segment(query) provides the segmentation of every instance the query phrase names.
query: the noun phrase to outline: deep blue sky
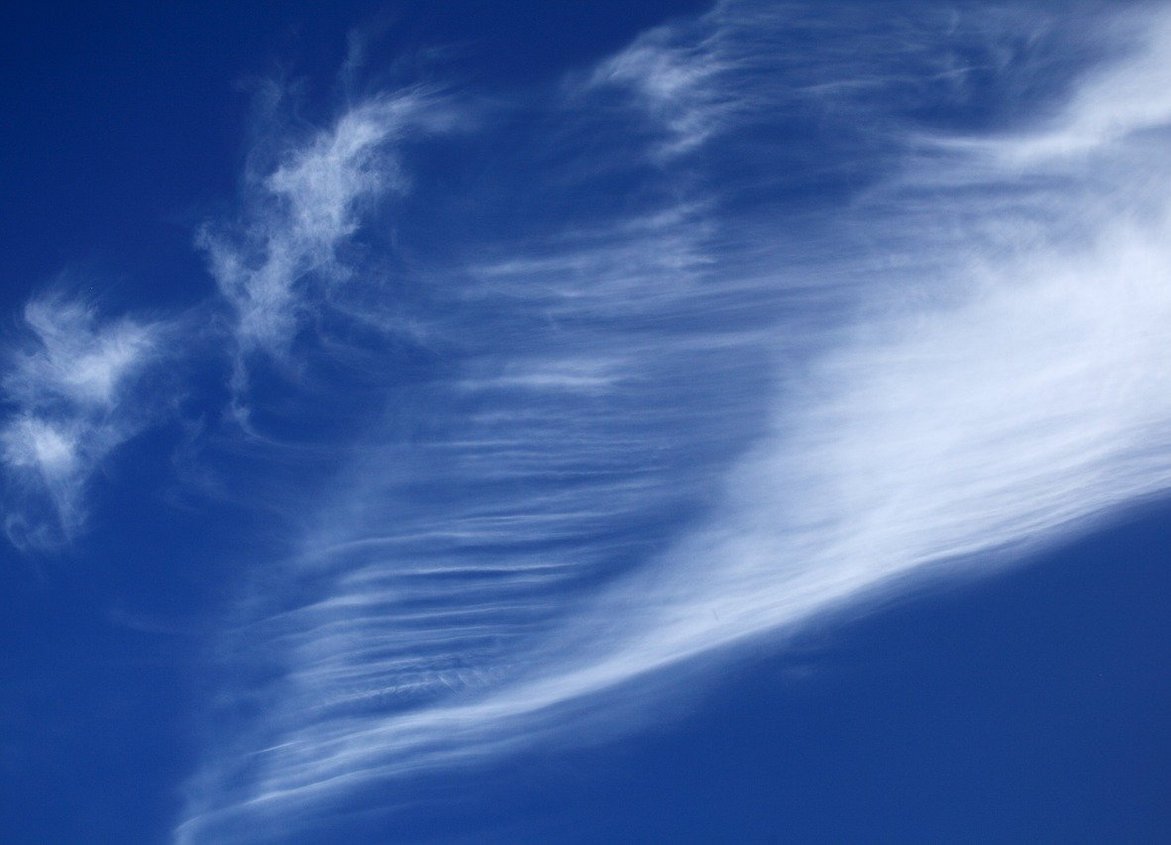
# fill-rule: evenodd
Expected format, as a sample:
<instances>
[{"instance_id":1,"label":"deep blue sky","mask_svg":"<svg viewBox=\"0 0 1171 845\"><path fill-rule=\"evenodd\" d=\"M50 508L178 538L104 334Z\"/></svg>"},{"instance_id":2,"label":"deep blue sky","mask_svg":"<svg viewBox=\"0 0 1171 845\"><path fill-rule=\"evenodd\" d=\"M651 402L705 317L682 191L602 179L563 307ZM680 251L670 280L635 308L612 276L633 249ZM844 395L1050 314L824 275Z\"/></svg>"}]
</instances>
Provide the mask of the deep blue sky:
<instances>
[{"instance_id":1,"label":"deep blue sky","mask_svg":"<svg viewBox=\"0 0 1171 845\"><path fill-rule=\"evenodd\" d=\"M1165 841L1171 834L1171 512L1167 508L1166 285L1164 154L1171 109L1158 94L1171 31L1164 7L1081 5L1065 20L1031 4L933 6L753 3L467 3L65 4L0 9L0 283L5 540L0 545L0 840L7 842L408 842ZM379 137L369 155L314 157L357 116ZM350 191L332 230L324 185ZM214 262L218 254L242 261L239 277Z\"/></svg>"}]
</instances>

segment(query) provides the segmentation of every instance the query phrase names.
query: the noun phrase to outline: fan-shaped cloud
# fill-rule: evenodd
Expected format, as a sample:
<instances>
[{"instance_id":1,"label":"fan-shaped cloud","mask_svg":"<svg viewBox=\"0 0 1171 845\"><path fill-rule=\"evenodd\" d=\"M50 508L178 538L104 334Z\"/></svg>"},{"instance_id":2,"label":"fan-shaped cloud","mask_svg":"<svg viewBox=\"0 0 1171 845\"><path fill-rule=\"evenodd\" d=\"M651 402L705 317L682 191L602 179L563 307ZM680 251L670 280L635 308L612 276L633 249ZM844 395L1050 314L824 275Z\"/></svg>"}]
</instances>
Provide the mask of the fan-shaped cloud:
<instances>
[{"instance_id":1,"label":"fan-shaped cloud","mask_svg":"<svg viewBox=\"0 0 1171 845\"><path fill-rule=\"evenodd\" d=\"M1163 108L1108 107L1112 97L1157 104L1165 15L1141 37L1108 15L1103 64L1091 67L1053 20L975 8L924 23L896 17L861 37L850 15L821 15L820 7L722 2L708 15L653 32L569 84L575 121L599 132L585 157L612 143L620 170L656 201L581 214L546 239L521 239L452 274L428 305L448 360L395 399L426 422L411 426L395 404L360 444L291 559L273 563L282 591L253 597L241 642L271 673L261 685L225 684L264 718L245 717L193 781L179 840L279 837L306 827L366 787L450 766L479 764L526 743L563 736L620 685L801 622L937 570L1002 565L1171 487L1171 353L1164 341L1171 312L1171 207L1161 189L1171 169L1147 144L1171 131ZM981 127L949 125L949 106L983 84L1006 101ZM618 129L598 118L613 84L634 89L643 109ZM794 126L823 133L802 139L806 173L774 172L760 162L785 161ZM807 64L774 48L815 28L823 34ZM1074 155L1029 153L1071 133L1093 138ZM813 172L825 181L827 197L785 194ZM581 186L587 177L555 170L541 184ZM647 112L673 137L644 137ZM705 164L729 180L697 178ZM759 201L763 173L775 199ZM631 135L646 142L629 157Z\"/></svg>"}]
</instances>

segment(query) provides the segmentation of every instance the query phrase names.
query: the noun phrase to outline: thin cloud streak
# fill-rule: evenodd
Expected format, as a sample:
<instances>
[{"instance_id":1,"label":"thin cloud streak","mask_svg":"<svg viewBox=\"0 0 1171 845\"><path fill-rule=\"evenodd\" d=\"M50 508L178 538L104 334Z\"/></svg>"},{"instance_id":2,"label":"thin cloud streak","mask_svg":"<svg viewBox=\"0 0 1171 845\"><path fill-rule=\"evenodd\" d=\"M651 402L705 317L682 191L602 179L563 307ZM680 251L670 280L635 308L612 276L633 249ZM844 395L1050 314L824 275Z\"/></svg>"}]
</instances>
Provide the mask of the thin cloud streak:
<instances>
[{"instance_id":1,"label":"thin cloud streak","mask_svg":"<svg viewBox=\"0 0 1171 845\"><path fill-rule=\"evenodd\" d=\"M669 178L672 158L691 167L719 132L735 154L734 127L759 126L773 106L800 113L813 91L829 99L817 108L844 121L829 157L850 139L852 115L881 128L882 142L859 141L878 175L820 228L821 250L808 264L827 289L810 292L783 249L749 248L725 232L739 226L782 230L787 218L755 206L736 214L709 197L686 196L539 249L474 266L453 294L468 316L446 318L456 362L419 400L432 428L404 444L391 426L370 436L296 557L280 568L291 586L277 601L259 601L238 636L262 651L277 679L249 692L265 724L247 721L192 782L178 841L251 840L307 828L366 787L446 767L483 764L527 743L572 741L564 730L620 685L902 586L908 578L1015 562L1171 488L1171 285L1171 205L1161 191L1171 167L1146 153L1149 136L1171 133L1171 115L1156 109L1102 109L1115 85L1118 97L1157 103L1167 15L1107 66L1074 79L1046 120L1025 121L1020 129L946 130L853 104L860 85L929 99L903 62L925 69L945 98L972 96L964 55L994 57L1016 31L996 14L971 11L957 28L919 31L920 43L880 33L860 56L824 49L819 80L793 79L768 49L801 8L725 2L704 18L654 32L576 81L575 108L611 84L633 84L675 141L649 140L645 158ZM1024 57L986 66L1006 75L1049 69ZM902 42L905 53L884 70L881 44ZM714 44L725 58L712 73L697 65ZM1069 133L1093 139L1067 154Z\"/></svg>"}]
</instances>

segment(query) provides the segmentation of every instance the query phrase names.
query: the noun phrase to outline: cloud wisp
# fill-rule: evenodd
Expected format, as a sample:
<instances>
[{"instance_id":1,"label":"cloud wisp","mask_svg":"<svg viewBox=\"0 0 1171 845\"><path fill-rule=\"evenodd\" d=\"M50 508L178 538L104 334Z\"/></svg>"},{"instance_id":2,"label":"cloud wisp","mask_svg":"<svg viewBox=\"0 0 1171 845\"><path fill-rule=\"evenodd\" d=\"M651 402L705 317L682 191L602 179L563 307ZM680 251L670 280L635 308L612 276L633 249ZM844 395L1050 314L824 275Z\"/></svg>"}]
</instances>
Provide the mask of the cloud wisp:
<instances>
[{"instance_id":1,"label":"cloud wisp","mask_svg":"<svg viewBox=\"0 0 1171 845\"><path fill-rule=\"evenodd\" d=\"M28 340L10 355L10 369L3 379L4 396L11 409L0 433L6 482L5 529L11 541L19 547L53 547L68 541L83 525L86 514L84 491L94 473L112 451L139 431L146 422L154 403L139 396L151 370L164 356L162 342L167 327L159 323L101 319L93 307L83 302L51 296L29 302L23 314Z\"/></svg>"},{"instance_id":2,"label":"cloud wisp","mask_svg":"<svg viewBox=\"0 0 1171 845\"><path fill-rule=\"evenodd\" d=\"M244 716L193 782L179 841L278 839L313 824L367 789L446 767L482 764L524 744L555 740L621 685L900 586L907 578L1015 561L1171 488L1171 246L1171 206L1162 190L1171 167L1149 152L1171 132L1171 114L1160 108L1113 108L1114 98L1157 104L1163 94L1156 68L1167 49L1164 13L1138 37L1129 16L1106 19L1100 64L1085 66L1066 31L1041 18L972 9L909 33L898 20L855 42L853 24L770 4L721 3L709 15L652 33L574 82L573 108L584 112L600 86L631 85L674 138L668 155L660 137L646 141L640 165L620 162L654 200L615 212L603 202L568 221L563 232L452 273L426 307L447 361L392 398L384 420L371 428L291 560L272 564L283 588L253 601L236 638L267 679L232 687ZM755 174L771 121L778 160L791 161L792 122L824 122L825 144L806 138L803 155L841 201L745 198L734 178L724 189L695 176L701 165L721 174ZM827 33L808 66L773 49L795 22ZM977 97L1006 100L981 127L953 125L948 104ZM842 172L869 177L847 192L834 179ZM890 114L857 95L882 91ZM803 252L784 231L799 220ZM548 173L546 185L570 184L564 173ZM1022 98L1043 116L1022 118Z\"/></svg>"},{"instance_id":3,"label":"cloud wisp","mask_svg":"<svg viewBox=\"0 0 1171 845\"><path fill-rule=\"evenodd\" d=\"M273 160L254 161L243 186L243 214L239 220L204 226L199 238L220 291L233 311L237 353L232 387L238 398L247 390L247 361L258 353L287 364L291 346L314 309L328 306L331 290L343 285L354 269L344 254L366 217L387 196L406 191L407 182L398 164L395 145L411 137L445 128L451 117L432 93L417 89L369 99L348 109L334 124L282 149Z\"/></svg>"}]
</instances>

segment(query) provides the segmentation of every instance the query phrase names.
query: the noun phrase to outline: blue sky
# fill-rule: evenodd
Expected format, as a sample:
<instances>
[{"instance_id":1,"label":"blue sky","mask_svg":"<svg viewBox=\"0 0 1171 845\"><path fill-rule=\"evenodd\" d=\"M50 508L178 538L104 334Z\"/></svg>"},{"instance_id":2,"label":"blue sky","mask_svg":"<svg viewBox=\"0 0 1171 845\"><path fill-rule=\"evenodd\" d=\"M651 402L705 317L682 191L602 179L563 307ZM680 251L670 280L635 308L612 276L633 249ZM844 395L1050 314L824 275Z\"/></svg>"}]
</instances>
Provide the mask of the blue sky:
<instances>
[{"instance_id":1,"label":"blue sky","mask_svg":"<svg viewBox=\"0 0 1171 845\"><path fill-rule=\"evenodd\" d=\"M1164 187L1171 172L1171 10L1164 4L725 3L364 3L14 8L0 12L2 55L0 461L3 524L0 698L0 833L11 842L1165 841L1171 828L1168 488L1171 484L1171 212Z\"/></svg>"}]
</instances>

